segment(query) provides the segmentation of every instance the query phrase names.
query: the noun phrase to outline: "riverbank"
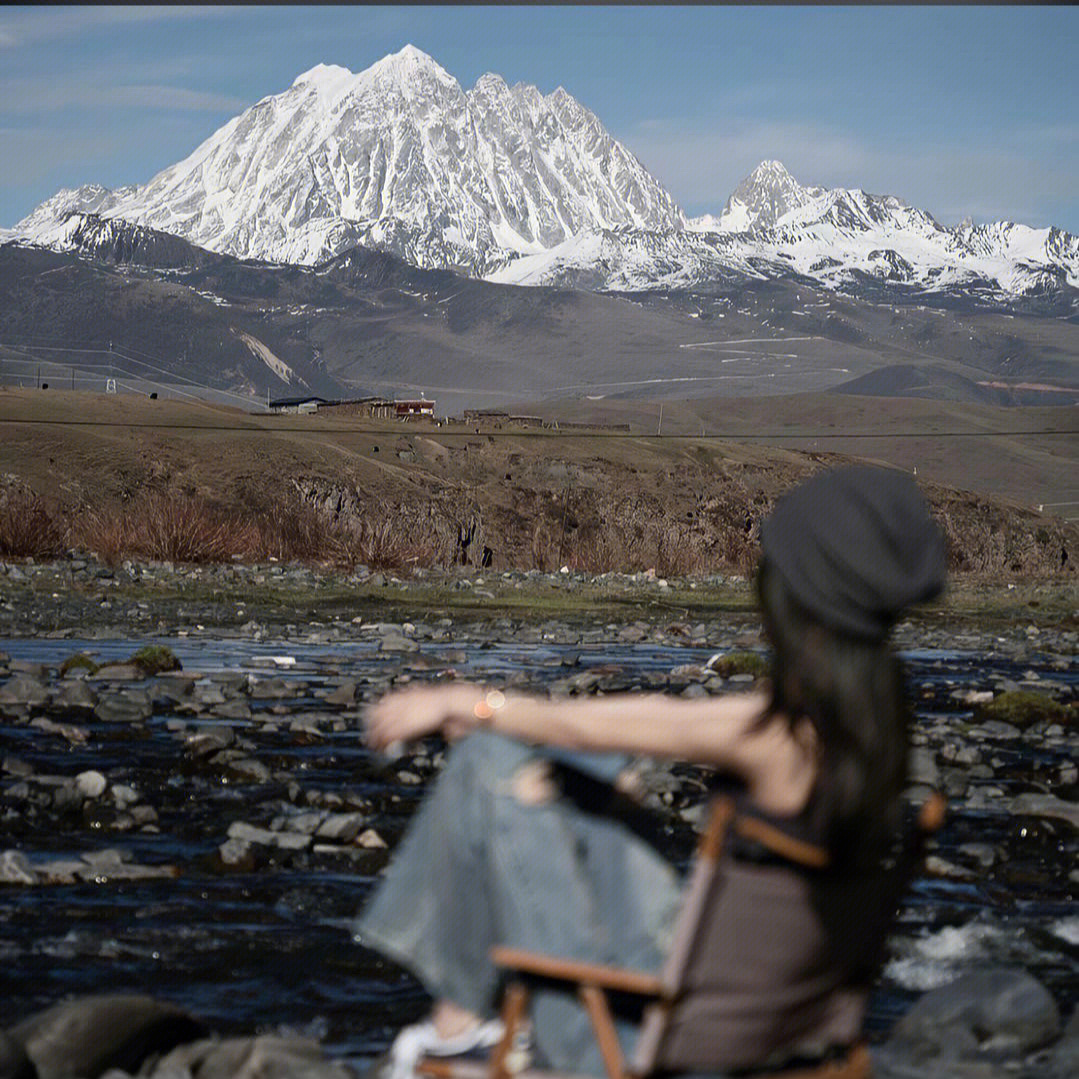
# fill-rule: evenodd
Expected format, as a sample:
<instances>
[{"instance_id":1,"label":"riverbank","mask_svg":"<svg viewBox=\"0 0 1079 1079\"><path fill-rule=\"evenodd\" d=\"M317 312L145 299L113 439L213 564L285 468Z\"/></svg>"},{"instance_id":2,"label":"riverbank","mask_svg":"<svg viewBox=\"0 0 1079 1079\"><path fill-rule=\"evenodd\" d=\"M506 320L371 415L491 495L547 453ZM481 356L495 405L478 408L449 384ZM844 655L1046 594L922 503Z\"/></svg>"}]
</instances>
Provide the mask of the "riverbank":
<instances>
[{"instance_id":1,"label":"riverbank","mask_svg":"<svg viewBox=\"0 0 1079 1079\"><path fill-rule=\"evenodd\" d=\"M418 569L397 576L360 567L350 571L275 562L198 565L129 561L113 566L76 551L53 561L0 560L0 637L93 638L211 634L233 637L300 636L307 640L344 641L368 632L370 623L449 617L457 631L534 634L546 622L560 623L545 632L563 642L585 626L593 636L601 623L616 640L708 641L727 635L734 621L746 635L760 632L752 583L741 576L663 578L653 573L601 574ZM921 607L897 628L897 641L920 638L965 647L1002 637L1020 650L1027 646L1073 653L1079 640L1079 585L1072 579L1023 580L995 585L976 577L952 576L945 596Z\"/></svg>"},{"instance_id":2,"label":"riverbank","mask_svg":"<svg viewBox=\"0 0 1079 1079\"><path fill-rule=\"evenodd\" d=\"M413 980L352 937L352 918L379 876L445 753L434 738L389 761L369 753L362 739L363 707L396 684L457 676L549 694L657 691L692 697L751 688L766 656L751 584L743 578L421 571L405 576L271 563L194 566L128 562L113 567L74 553L55 562L0 562L0 820L0 938L10 1016L28 1020L63 999L90 1015L89 992L147 994L175 1004L226 1040L184 1048L183 1067L235 1044L307 1037L296 1053L329 1057L326 1076L350 1074L383 1049L398 1027L421 1016L427 999ZM947 793L951 814L904 906L872 1004L869 1034L885 1075L985 1076L1003 1060L1016 1074L1066 1077L1079 1036L1060 1033L1074 1008L1079 788L1074 762L1077 628L1075 588L1031 580L995 588L958 577L945 597L897 627L916 715L911 762L911 804L932 787ZM939 1068L930 1030L916 1047L888 1036L921 995L1002 964L1037 978L1038 1037L1010 1044L991 1060L971 1042L968 1070ZM641 776L676 861L685 860L707 791L700 768L649 764ZM961 1044L961 1016L940 1040L944 1053Z\"/></svg>"}]
</instances>

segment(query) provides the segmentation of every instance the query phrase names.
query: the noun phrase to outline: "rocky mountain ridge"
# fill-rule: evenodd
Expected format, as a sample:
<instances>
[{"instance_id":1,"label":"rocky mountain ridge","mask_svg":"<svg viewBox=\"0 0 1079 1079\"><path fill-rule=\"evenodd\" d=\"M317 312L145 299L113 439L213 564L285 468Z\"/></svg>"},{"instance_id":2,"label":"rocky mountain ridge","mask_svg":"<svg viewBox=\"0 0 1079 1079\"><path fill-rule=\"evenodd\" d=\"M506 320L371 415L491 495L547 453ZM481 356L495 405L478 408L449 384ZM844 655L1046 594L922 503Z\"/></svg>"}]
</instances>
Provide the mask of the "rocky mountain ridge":
<instances>
[{"instance_id":1,"label":"rocky mountain ridge","mask_svg":"<svg viewBox=\"0 0 1079 1079\"><path fill-rule=\"evenodd\" d=\"M47 244L58 221L72 211L89 211L173 233L201 247L244 258L314 264L357 244L390 250L421 266L461 268L475 275L515 254L544 250L588 228L627 226L679 230L685 218L671 197L589 112L560 87L546 97L531 85L508 86L499 75L486 74L467 92L429 56L410 45L357 74L337 66L319 65L298 77L287 91L264 98L222 127L185 159L140 186L109 192L97 185L59 192L17 226L18 234Z\"/></svg>"},{"instance_id":2,"label":"rocky mountain ridge","mask_svg":"<svg viewBox=\"0 0 1079 1079\"><path fill-rule=\"evenodd\" d=\"M410 45L355 75L346 68L320 64L227 123L186 158L145 183L112 190L94 184L58 192L17 225L8 239L72 251L72 214L91 214L176 236L210 252L278 263L318 265L355 246L390 252L421 268L450 269L496 282L613 291L713 290L734 280L795 280L865 299L900 303L953 302L1045 314L1072 314L1079 305L1079 238L1056 228L1036 229L1009 222L948 227L894 196L802 185L777 161L764 161L733 191L721 214L688 218L656 178L562 87L545 96L535 87L485 74L467 91L429 56Z\"/></svg>"}]
</instances>

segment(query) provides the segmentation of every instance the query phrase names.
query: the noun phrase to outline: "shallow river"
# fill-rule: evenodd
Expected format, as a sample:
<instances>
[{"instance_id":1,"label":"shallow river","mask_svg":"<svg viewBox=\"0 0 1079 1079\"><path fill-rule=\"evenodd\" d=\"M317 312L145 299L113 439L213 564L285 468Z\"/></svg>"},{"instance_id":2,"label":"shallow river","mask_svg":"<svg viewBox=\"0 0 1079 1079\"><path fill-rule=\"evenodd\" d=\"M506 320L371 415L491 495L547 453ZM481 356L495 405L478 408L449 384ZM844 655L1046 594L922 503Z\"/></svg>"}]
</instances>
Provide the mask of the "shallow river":
<instances>
[{"instance_id":1,"label":"shallow river","mask_svg":"<svg viewBox=\"0 0 1079 1079\"><path fill-rule=\"evenodd\" d=\"M395 769L369 755L354 725L316 738L299 737L287 724L308 708L328 714L319 692L346 679L381 681L407 661L362 642L343 647L169 638L186 671L250 673L251 721L228 721L275 774L268 783L236 784L188 765L169 721L177 717L157 707L144 735L131 737L117 725L80 721L90 740L74 746L36 728L0 720L1 753L28 763L39 773L71 776L91 767L146 792L158 815L157 830L113 834L107 827L7 828L0 849L16 846L36 862L114 846L131 852L134 862L179 866L177 879L0 888L0 986L6 1024L66 996L96 991L141 991L181 1003L220 1032L295 1031L317 1035L334 1054L358 1062L383 1049L396 1028L422 1014L425 996L410 976L354 943L349 926L386 857L378 851L351 862L305 854L246 873L225 873L212 861L231 821L266 824L270 807L286 798L285 771L303 787L368 801L372 826L393 845L423 787L397 781ZM990 961L1021 963L1050 987L1066 1015L1078 996L1079 918L1074 901L1075 833L1062 822L1014 815L1006 808L1010 796L1039 789L1066 764L1075 747L1009 738L978 742L994 774L978 781L1002 791L990 808L969 809L957 798L934 853L970 874L919 879L908 898L872 1008L871 1034L880 1035L920 991L949 980L958 971ZM620 668L626 680L707 660L710 650L632 645L574 647L466 644L452 647L452 666L463 673L497 680L517 675L535 687L588 667ZM1034 674L1075 688L1075 666L1063 671L1037 655L1021 667L973 653L919 651L906 654L921 730L933 745L944 722L971 718L951 694L957 689L981 689ZM122 659L146 641L7 640L0 646L11 658L55 665L80 650L99 660ZM261 722L280 701L260 698L258 686L269 677L303 683L279 725ZM992 866L978 871L971 843L996 852ZM444 643L420 646L433 660L449 651ZM681 857L690 839L672 833L672 851ZM205 721L187 716L189 729Z\"/></svg>"}]
</instances>

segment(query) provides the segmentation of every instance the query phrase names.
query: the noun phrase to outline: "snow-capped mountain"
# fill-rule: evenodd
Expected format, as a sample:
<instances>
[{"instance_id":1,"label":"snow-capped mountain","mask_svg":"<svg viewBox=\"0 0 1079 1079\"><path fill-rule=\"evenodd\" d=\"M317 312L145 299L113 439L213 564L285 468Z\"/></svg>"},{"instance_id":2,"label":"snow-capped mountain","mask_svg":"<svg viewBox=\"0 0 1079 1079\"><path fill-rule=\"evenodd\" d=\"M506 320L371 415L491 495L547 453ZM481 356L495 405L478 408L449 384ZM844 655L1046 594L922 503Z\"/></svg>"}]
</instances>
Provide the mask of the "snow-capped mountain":
<instances>
[{"instance_id":1,"label":"snow-capped mountain","mask_svg":"<svg viewBox=\"0 0 1079 1079\"><path fill-rule=\"evenodd\" d=\"M763 279L797 276L833 290L865 296L904 299L943 294L995 304L1050 299L1079 289L1079 238L1057 229L1035 229L1008 222L979 226L966 222L956 227L943 227L929 214L893 196L868 195L865 191L801 186L778 161L763 162L732 194L721 216L689 219L681 234L625 229L584 232L543 253L525 256L491 273L488 279L508 283L632 291L697 287L718 283L738 273Z\"/></svg>"},{"instance_id":2,"label":"snow-capped mountain","mask_svg":"<svg viewBox=\"0 0 1079 1079\"><path fill-rule=\"evenodd\" d=\"M718 225L721 230L739 232L772 228L790 212L812 204L826 192L822 188L804 187L796 182L779 161L764 161L742 182L729 198L720 217Z\"/></svg>"},{"instance_id":3,"label":"snow-capped mountain","mask_svg":"<svg viewBox=\"0 0 1079 1079\"><path fill-rule=\"evenodd\" d=\"M15 239L94 255L100 243L135 252L150 239L71 218L83 214L170 234L211 252L285 263L316 264L357 245L391 252L420 267L454 269L500 282L628 291L704 287L738 278L800 277L823 287L872 298L911 299L941 294L992 303L1074 303L1079 281L1079 239L1057 229L1034 229L1006 222L948 227L894 196L802 185L777 161L764 161L733 191L721 214L689 218L635 157L608 134L595 116L560 88L545 97L537 88L486 74L468 91L424 52L409 46L356 75L342 67L319 65L225 124L189 156L142 185L110 190L97 185L59 191L15 227ZM188 258L186 251L161 253L162 241L154 239L155 257Z\"/></svg>"},{"instance_id":4,"label":"snow-capped mountain","mask_svg":"<svg viewBox=\"0 0 1079 1079\"><path fill-rule=\"evenodd\" d=\"M685 219L672 198L588 111L561 87L545 97L531 85L508 86L500 76L487 73L468 92L428 55L410 45L355 75L344 67L320 65L299 76L285 93L266 97L215 132L187 158L139 186L112 192L95 185L58 193L17 226L21 236L37 241L71 211L88 211L169 232L212 251L272 261L315 264L357 243L390 250L421 266L451 266L477 272L517 254L545 250L586 229L627 226L678 231Z\"/></svg>"}]
</instances>

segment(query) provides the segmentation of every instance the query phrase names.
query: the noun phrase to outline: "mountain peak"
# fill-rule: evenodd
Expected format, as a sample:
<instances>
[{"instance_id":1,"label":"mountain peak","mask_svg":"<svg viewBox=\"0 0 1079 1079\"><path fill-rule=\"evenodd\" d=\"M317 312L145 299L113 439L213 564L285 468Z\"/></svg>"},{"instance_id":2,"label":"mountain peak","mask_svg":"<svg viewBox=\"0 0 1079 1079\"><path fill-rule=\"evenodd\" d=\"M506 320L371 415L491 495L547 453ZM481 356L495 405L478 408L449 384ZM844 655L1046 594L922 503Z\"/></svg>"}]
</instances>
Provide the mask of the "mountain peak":
<instances>
[{"instance_id":1,"label":"mountain peak","mask_svg":"<svg viewBox=\"0 0 1079 1079\"><path fill-rule=\"evenodd\" d=\"M791 175L782 162L774 159L762 161L747 178L745 182L752 180L784 180L796 183Z\"/></svg>"},{"instance_id":2,"label":"mountain peak","mask_svg":"<svg viewBox=\"0 0 1079 1079\"><path fill-rule=\"evenodd\" d=\"M817 199L824 193L821 188L804 187L795 180L781 162L773 159L763 161L742 181L728 200L720 219L724 230L731 231L746 231L752 229L773 228L784 215Z\"/></svg>"},{"instance_id":3,"label":"mountain peak","mask_svg":"<svg viewBox=\"0 0 1079 1079\"><path fill-rule=\"evenodd\" d=\"M429 55L410 43L396 53L389 54L372 65L361 74L381 78L389 78L396 81L407 82L415 79L418 74L425 73L432 75L442 81L457 81Z\"/></svg>"},{"instance_id":4,"label":"mountain peak","mask_svg":"<svg viewBox=\"0 0 1079 1079\"><path fill-rule=\"evenodd\" d=\"M353 77L353 73L347 68L337 65L320 63L296 77L292 86L311 85L317 88L328 88L339 85Z\"/></svg>"}]
</instances>

